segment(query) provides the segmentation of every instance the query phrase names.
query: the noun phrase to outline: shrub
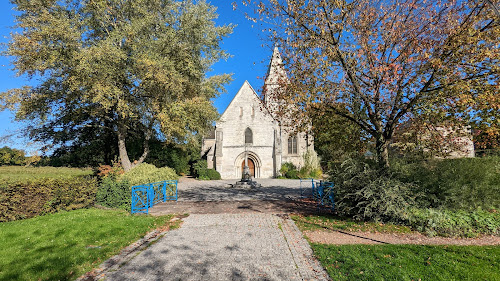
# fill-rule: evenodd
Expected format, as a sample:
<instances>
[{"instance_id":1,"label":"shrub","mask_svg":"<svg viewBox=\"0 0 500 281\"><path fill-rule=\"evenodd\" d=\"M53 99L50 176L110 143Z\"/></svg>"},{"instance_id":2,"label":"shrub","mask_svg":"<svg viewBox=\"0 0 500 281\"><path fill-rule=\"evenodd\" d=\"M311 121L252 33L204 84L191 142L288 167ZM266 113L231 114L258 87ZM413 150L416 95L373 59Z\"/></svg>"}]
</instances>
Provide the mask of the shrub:
<instances>
[{"instance_id":1,"label":"shrub","mask_svg":"<svg viewBox=\"0 0 500 281\"><path fill-rule=\"evenodd\" d=\"M322 174L322 170L320 164L320 159L317 154L313 149L309 149L304 153L303 157L304 161L304 173L305 173L303 177L319 178Z\"/></svg>"},{"instance_id":2,"label":"shrub","mask_svg":"<svg viewBox=\"0 0 500 281\"><path fill-rule=\"evenodd\" d=\"M220 173L213 169L208 169L207 166L207 161L205 160L199 160L193 164L193 168L194 176L199 179L202 180L217 180L221 179L221 177Z\"/></svg>"},{"instance_id":3,"label":"shrub","mask_svg":"<svg viewBox=\"0 0 500 281\"><path fill-rule=\"evenodd\" d=\"M401 181L414 183L419 186L421 192L427 196L421 197L419 203L421 207L442 208L473 211L479 208L486 209L500 209L500 157L485 157L481 158L439 159L409 163L400 160L396 161L392 164L392 170L396 171L398 176Z\"/></svg>"},{"instance_id":4,"label":"shrub","mask_svg":"<svg viewBox=\"0 0 500 281\"><path fill-rule=\"evenodd\" d=\"M131 202L131 187L130 183L126 180L118 181L113 177L104 177L101 182L96 196L96 203L105 207L116 208L120 208L129 211Z\"/></svg>"},{"instance_id":5,"label":"shrub","mask_svg":"<svg viewBox=\"0 0 500 281\"><path fill-rule=\"evenodd\" d=\"M200 172L199 179L204 180L220 180L221 178L221 176L219 172L213 169L201 169Z\"/></svg>"},{"instance_id":6,"label":"shrub","mask_svg":"<svg viewBox=\"0 0 500 281\"><path fill-rule=\"evenodd\" d=\"M294 164L290 162L285 162L284 164L283 162L280 171L282 177L290 179L298 179L299 177L299 172Z\"/></svg>"},{"instance_id":7,"label":"shrub","mask_svg":"<svg viewBox=\"0 0 500 281\"><path fill-rule=\"evenodd\" d=\"M3 181L0 184L0 221L9 221L33 217L44 214L53 213L63 210L71 210L90 207L94 204L97 187L97 182L95 178L87 177L73 177L71 178L52 179L46 178L33 180Z\"/></svg>"},{"instance_id":8,"label":"shrub","mask_svg":"<svg viewBox=\"0 0 500 281\"><path fill-rule=\"evenodd\" d=\"M409 218L407 224L413 228L428 235L433 236L437 235L444 236L450 236L473 237L483 234L498 235L500 234L500 213L496 212L489 212L481 210L477 210L472 212L468 211L457 211L433 209L411 209Z\"/></svg>"},{"instance_id":9,"label":"shrub","mask_svg":"<svg viewBox=\"0 0 500 281\"><path fill-rule=\"evenodd\" d=\"M94 172L94 174L100 177L108 177L106 176L116 177L124 173L123 167L121 165L119 161L115 161L112 165L100 165Z\"/></svg>"},{"instance_id":10,"label":"shrub","mask_svg":"<svg viewBox=\"0 0 500 281\"><path fill-rule=\"evenodd\" d=\"M168 167L158 168L152 164L142 163L117 178L120 181L126 181L132 186L150 183L167 180L177 180L178 176L173 169Z\"/></svg>"},{"instance_id":11,"label":"shrub","mask_svg":"<svg viewBox=\"0 0 500 281\"><path fill-rule=\"evenodd\" d=\"M337 208L340 214L362 220L367 220L399 222L404 221L408 218L408 209L415 205L414 185L400 181L390 174L383 174L378 170L373 168L367 163L360 160L348 159L342 163L338 170L334 171L331 179L335 185L335 192Z\"/></svg>"},{"instance_id":12,"label":"shrub","mask_svg":"<svg viewBox=\"0 0 500 281\"><path fill-rule=\"evenodd\" d=\"M196 176L194 177L199 178L200 174L200 171L207 169L207 161L205 160L199 160L194 163L193 163L192 167L193 171L193 176Z\"/></svg>"}]
</instances>

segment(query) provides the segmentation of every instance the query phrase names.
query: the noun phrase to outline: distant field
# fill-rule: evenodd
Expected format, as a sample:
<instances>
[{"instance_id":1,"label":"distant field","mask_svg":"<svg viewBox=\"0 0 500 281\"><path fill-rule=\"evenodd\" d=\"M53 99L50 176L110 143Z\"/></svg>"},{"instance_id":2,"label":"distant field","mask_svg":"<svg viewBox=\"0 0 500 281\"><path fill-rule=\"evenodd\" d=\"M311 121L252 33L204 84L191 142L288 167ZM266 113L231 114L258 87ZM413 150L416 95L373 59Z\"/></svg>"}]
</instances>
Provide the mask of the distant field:
<instances>
[{"instance_id":1,"label":"distant field","mask_svg":"<svg viewBox=\"0 0 500 281\"><path fill-rule=\"evenodd\" d=\"M67 178L75 176L86 175L92 174L92 170L90 169L70 168L60 167L34 167L12 166L0 166L0 180L25 180L43 178Z\"/></svg>"}]
</instances>

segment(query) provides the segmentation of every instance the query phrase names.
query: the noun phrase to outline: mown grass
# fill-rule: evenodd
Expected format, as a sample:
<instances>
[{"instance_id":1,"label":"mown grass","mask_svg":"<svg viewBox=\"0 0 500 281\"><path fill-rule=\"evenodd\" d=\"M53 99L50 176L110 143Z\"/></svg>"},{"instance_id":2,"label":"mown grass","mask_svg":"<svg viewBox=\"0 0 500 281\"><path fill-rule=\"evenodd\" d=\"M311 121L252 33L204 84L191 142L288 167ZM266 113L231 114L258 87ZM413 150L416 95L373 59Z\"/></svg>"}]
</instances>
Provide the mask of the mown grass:
<instances>
[{"instance_id":1,"label":"mown grass","mask_svg":"<svg viewBox=\"0 0 500 281\"><path fill-rule=\"evenodd\" d=\"M43 178L68 178L78 176L90 175L93 173L91 169L70 168L64 167L35 167L13 166L0 166L0 180L16 181L19 180L27 180Z\"/></svg>"},{"instance_id":2,"label":"mown grass","mask_svg":"<svg viewBox=\"0 0 500 281\"><path fill-rule=\"evenodd\" d=\"M344 245L340 246L311 243L312 247L316 256L333 280L500 280L500 246L434 246L412 245Z\"/></svg>"},{"instance_id":3,"label":"mown grass","mask_svg":"<svg viewBox=\"0 0 500 281\"><path fill-rule=\"evenodd\" d=\"M355 231L368 232L395 233L410 233L411 229L407 226L370 222L355 221L350 219L326 215L311 215L307 216L297 215L292 215L291 217L295 222L301 231L306 231L323 230L327 229L332 230L339 230L357 232Z\"/></svg>"},{"instance_id":4,"label":"mown grass","mask_svg":"<svg viewBox=\"0 0 500 281\"><path fill-rule=\"evenodd\" d=\"M116 254L124 247L139 239L150 230L166 224L173 216L154 217L150 216L133 216L124 211L114 210L82 209L68 212L63 212L19 221L0 223L0 280L72 280L97 266L108 258Z\"/></svg>"}]
</instances>

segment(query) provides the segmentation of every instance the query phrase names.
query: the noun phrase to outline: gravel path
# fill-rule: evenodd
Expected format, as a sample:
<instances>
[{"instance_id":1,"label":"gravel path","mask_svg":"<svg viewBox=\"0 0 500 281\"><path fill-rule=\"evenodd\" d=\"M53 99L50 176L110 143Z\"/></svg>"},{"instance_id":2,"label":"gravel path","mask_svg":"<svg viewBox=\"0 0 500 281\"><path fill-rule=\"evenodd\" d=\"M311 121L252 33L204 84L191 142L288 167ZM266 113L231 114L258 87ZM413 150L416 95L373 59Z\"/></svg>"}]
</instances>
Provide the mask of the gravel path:
<instances>
[{"instance_id":1,"label":"gravel path","mask_svg":"<svg viewBox=\"0 0 500 281\"><path fill-rule=\"evenodd\" d=\"M484 236L477 238L459 238L437 237L431 237L418 233L405 234L389 233L354 232L334 231L305 231L304 235L308 237L312 242L327 244L343 245L344 244L407 244L430 245L476 245L480 246L491 245L500 245L500 237L496 236Z\"/></svg>"},{"instance_id":2,"label":"gravel path","mask_svg":"<svg viewBox=\"0 0 500 281\"><path fill-rule=\"evenodd\" d=\"M180 202L187 201L233 201L256 200L284 200L288 198L297 198L301 196L300 184L300 180L274 179L257 179L257 182L262 186L258 188L232 188L231 185L238 181L237 179L229 180L199 181L188 178L181 178L178 185L178 199ZM303 186L308 186L307 191L309 191L311 184L303 183Z\"/></svg>"},{"instance_id":3,"label":"gravel path","mask_svg":"<svg viewBox=\"0 0 500 281\"><path fill-rule=\"evenodd\" d=\"M108 273L103 277L107 280L328 280L327 275L316 259L313 258L311 249L291 219L270 214L246 213L244 214L195 214L185 218L181 228L169 232L162 238L116 271Z\"/></svg>"}]
</instances>

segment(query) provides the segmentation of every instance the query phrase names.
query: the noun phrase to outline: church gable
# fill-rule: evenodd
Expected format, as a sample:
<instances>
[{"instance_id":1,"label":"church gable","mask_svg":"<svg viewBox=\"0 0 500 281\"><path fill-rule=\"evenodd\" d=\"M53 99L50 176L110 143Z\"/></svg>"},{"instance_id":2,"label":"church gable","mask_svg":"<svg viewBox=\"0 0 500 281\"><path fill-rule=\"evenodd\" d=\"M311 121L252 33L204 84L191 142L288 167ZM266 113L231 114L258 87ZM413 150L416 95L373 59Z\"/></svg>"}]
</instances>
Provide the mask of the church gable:
<instances>
[{"instance_id":1,"label":"church gable","mask_svg":"<svg viewBox=\"0 0 500 281\"><path fill-rule=\"evenodd\" d=\"M217 122L217 126L221 125L225 127L223 124L231 123L240 124L245 120L250 121L258 119L259 121L263 121L273 123L273 120L269 114L264 109L260 100L258 96L254 90L251 86L248 81L245 81L240 89L221 116L220 120Z\"/></svg>"}]
</instances>

